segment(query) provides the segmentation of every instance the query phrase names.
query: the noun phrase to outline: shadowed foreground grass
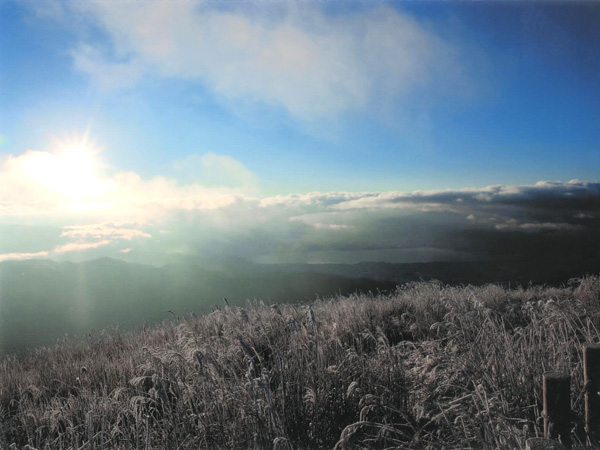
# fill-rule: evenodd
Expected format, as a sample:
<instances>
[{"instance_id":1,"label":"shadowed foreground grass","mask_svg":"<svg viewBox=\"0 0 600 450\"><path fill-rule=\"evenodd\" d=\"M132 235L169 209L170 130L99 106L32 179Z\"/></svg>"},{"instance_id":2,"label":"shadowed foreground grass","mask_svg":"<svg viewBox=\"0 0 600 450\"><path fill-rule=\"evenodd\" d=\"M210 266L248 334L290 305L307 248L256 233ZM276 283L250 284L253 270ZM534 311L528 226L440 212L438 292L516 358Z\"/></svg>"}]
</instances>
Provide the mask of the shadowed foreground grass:
<instances>
[{"instance_id":1,"label":"shadowed foreground grass","mask_svg":"<svg viewBox=\"0 0 600 450\"><path fill-rule=\"evenodd\" d=\"M572 403L574 411L574 440L584 439L581 417L583 413L581 343L600 342L600 277L586 277L565 288L506 289L493 285L482 287L449 287L434 283L411 283L388 295L346 297L318 302L309 307L249 305L247 309L226 308L198 318L193 316L133 333L112 332L89 338L87 344L65 341L53 348L39 349L25 357L7 357L0 366L0 443L3 449L14 442L20 447L28 444L40 449L91 448L90 437L96 448L144 449L251 448L293 449L428 448L524 448L525 438L541 434L541 373L550 370L569 371L572 376Z\"/></svg>"}]
</instances>

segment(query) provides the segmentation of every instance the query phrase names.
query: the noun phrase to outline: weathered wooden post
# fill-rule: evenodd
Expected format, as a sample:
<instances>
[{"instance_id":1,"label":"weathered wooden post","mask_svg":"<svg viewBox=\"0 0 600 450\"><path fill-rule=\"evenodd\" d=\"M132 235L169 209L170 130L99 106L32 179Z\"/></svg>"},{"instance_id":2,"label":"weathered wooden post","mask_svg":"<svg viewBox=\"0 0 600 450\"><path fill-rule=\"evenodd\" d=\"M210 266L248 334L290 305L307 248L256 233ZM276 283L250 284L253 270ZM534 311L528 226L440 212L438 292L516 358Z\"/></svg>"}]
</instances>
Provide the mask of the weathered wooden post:
<instances>
[{"instance_id":1,"label":"weathered wooden post","mask_svg":"<svg viewBox=\"0 0 600 450\"><path fill-rule=\"evenodd\" d=\"M90 444L90 450L94 450L94 426L93 422L92 411L88 411L88 441Z\"/></svg>"},{"instance_id":2,"label":"weathered wooden post","mask_svg":"<svg viewBox=\"0 0 600 450\"><path fill-rule=\"evenodd\" d=\"M570 391L570 384L571 378L568 374L556 372L548 372L543 375L543 397L544 419L544 437L551 439L559 439L565 446L569 447L572 445L570 419L571 414Z\"/></svg>"},{"instance_id":3,"label":"weathered wooden post","mask_svg":"<svg viewBox=\"0 0 600 450\"><path fill-rule=\"evenodd\" d=\"M583 348L584 381L586 390L585 397L585 414L586 430L590 443L598 443L600 436L600 344L595 344L585 343Z\"/></svg>"}]
</instances>

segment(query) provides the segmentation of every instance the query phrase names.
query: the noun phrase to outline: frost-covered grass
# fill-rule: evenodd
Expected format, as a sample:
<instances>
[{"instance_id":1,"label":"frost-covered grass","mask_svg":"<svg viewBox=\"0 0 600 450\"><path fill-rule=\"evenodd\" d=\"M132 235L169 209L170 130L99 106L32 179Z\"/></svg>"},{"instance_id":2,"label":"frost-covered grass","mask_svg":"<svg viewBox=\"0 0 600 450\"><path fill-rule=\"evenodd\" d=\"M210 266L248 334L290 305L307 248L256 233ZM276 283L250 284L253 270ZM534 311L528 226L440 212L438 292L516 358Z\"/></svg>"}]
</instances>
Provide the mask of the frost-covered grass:
<instances>
[{"instance_id":1,"label":"frost-covered grass","mask_svg":"<svg viewBox=\"0 0 600 450\"><path fill-rule=\"evenodd\" d=\"M250 304L246 309L226 307L203 317L191 316L153 328L127 333L115 331L90 338L85 344L65 341L52 348L39 349L25 357L7 357L0 366L0 445L4 448L13 443L44 449L90 448L90 436L96 448L144 449L253 448L295 449L426 448L525 448L525 438L542 434L541 380L543 372L551 370L568 371L572 376L572 401L575 418L583 415L582 388L582 342L600 342L600 276L586 277L565 288L535 287L509 290L495 285L480 287L449 287L434 283L411 283L388 295L356 296L331 299L307 306ZM584 439L582 421L574 421L574 440Z\"/></svg>"}]
</instances>

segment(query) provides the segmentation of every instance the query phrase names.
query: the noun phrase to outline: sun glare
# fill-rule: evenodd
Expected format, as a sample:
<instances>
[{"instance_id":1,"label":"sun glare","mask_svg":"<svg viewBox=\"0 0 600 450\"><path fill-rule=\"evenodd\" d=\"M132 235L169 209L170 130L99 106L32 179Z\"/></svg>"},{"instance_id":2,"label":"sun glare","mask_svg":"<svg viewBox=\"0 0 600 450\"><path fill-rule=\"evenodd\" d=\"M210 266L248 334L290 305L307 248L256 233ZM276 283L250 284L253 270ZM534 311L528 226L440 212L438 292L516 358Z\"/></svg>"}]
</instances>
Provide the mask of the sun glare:
<instances>
[{"instance_id":1,"label":"sun glare","mask_svg":"<svg viewBox=\"0 0 600 450\"><path fill-rule=\"evenodd\" d=\"M29 160L28 171L33 178L48 189L57 193L66 200L71 202L75 205L83 202L100 200L103 193L110 188L110 181L101 179L100 174L101 165L97 157L99 149L89 142L86 134L82 137L74 136L66 140L56 140L53 153L36 152L36 157Z\"/></svg>"}]
</instances>

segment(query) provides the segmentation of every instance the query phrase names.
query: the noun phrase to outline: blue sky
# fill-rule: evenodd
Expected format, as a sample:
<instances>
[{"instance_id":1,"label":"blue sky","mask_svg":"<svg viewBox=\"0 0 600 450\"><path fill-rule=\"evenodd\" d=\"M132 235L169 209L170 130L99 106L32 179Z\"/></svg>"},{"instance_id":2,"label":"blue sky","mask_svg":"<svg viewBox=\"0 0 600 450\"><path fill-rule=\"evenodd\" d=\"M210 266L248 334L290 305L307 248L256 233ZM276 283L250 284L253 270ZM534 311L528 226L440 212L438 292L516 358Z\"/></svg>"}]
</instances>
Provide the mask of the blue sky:
<instances>
[{"instance_id":1,"label":"blue sky","mask_svg":"<svg viewBox=\"0 0 600 450\"><path fill-rule=\"evenodd\" d=\"M282 232L299 211L280 217L262 213L275 199L318 192L327 197L340 192L377 194L443 190L483 192L490 186L513 186L516 192L540 182L558 182L568 190L570 180L598 181L600 165L600 5L590 2L195 2L17 2L0 0L0 203L4 203L1 222L7 225L56 226L57 240L25 250L4 250L4 255L52 255L110 248L108 255L130 257L132 240L154 241L157 233L186 236L168 243L170 253L198 252L194 244L208 239L183 228L212 210L210 217L222 230L243 213L255 227L263 221L274 234ZM93 156L82 169L80 157L66 161L60 154L86 137ZM112 223L113 238L69 235L66 227L101 226ZM368 220L362 210L344 226L355 227L383 214L377 207ZM313 230L343 231L342 223L311 221ZM245 204L225 219L222 208ZM238 242L239 230L223 237L223 242ZM148 203L159 209L155 214L125 213L150 210ZM294 232L281 239L294 247ZM61 175L38 174L41 166ZM70 243L80 243L59 253L54 250ZM277 262L277 256L267 255L262 259ZM294 260L312 260L304 254Z\"/></svg>"}]
</instances>

